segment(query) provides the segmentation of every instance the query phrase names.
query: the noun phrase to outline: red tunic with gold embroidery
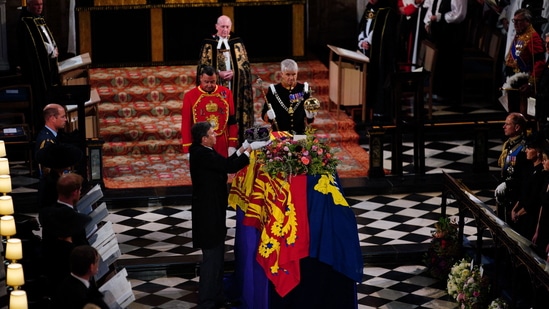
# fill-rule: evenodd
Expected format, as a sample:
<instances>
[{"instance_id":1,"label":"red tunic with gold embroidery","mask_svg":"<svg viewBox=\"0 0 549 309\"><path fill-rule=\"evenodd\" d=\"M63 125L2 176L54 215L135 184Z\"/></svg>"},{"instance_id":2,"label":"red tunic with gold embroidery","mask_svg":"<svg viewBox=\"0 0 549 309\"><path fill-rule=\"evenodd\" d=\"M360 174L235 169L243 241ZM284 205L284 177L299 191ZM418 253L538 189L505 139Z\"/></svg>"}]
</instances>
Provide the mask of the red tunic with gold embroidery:
<instances>
[{"instance_id":1,"label":"red tunic with gold embroidery","mask_svg":"<svg viewBox=\"0 0 549 309\"><path fill-rule=\"evenodd\" d=\"M192 143L191 128L194 123L205 121L210 122L216 134L217 139L214 148L218 153L226 157L228 156L228 147L238 147L238 127L235 120L235 115L232 92L228 88L218 85L212 93L208 93L202 90L199 86L192 89L185 94L183 99L182 116L181 133L182 137L183 153L189 153L189 147Z\"/></svg>"}]
</instances>

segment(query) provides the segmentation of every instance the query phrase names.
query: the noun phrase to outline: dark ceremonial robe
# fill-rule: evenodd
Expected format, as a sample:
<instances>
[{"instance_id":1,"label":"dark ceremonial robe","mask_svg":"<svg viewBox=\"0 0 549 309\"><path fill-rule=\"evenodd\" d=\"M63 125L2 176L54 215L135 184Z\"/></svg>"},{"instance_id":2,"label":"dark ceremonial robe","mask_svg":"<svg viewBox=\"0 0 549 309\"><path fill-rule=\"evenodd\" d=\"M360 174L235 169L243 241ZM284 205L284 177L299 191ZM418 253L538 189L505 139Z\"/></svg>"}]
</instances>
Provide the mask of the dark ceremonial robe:
<instances>
[{"instance_id":1,"label":"dark ceremonial robe","mask_svg":"<svg viewBox=\"0 0 549 309\"><path fill-rule=\"evenodd\" d=\"M244 167L249 164L249 157L243 153L239 156L235 153L227 158L224 157L211 148L199 144L193 143L189 148L190 156L189 160L192 185L192 235L194 248L209 249L217 246L225 241L227 231L226 222L226 210L228 206L228 186L227 188L228 173L235 173Z\"/></svg>"},{"instance_id":2,"label":"dark ceremonial robe","mask_svg":"<svg viewBox=\"0 0 549 309\"><path fill-rule=\"evenodd\" d=\"M276 116L277 128L278 131L286 131L295 134L305 134L306 124L312 123L314 119L306 118L306 115L304 107L304 101L310 97L310 90L306 88L304 84L298 82L295 87L290 90L284 87L280 83L275 85L271 84L267 93L266 96L267 101L271 104ZM265 115L269 108L267 104L264 104L262 112L262 117L265 118Z\"/></svg>"},{"instance_id":3,"label":"dark ceremonial robe","mask_svg":"<svg viewBox=\"0 0 549 309\"><path fill-rule=\"evenodd\" d=\"M385 118L389 116L392 110L391 106L391 79L392 75L396 70L396 49L398 37L397 24L398 26L398 14L392 7L383 7L378 10L375 19L373 32L372 45L370 48L370 61L368 65L367 86L367 91L366 95L368 104L372 106L374 115L378 114Z\"/></svg>"},{"instance_id":4,"label":"dark ceremonial robe","mask_svg":"<svg viewBox=\"0 0 549 309\"><path fill-rule=\"evenodd\" d=\"M436 77L434 80L434 90L437 94L452 99L456 94L456 85L460 85L460 79L462 68L464 29L464 25L463 21L466 15L468 1L458 0L434 0L431 8L427 9L424 19L424 21L430 20L431 16L440 14L440 21L429 21L430 25L430 39L436 46L438 50L437 61L434 74ZM435 1L440 4L437 9Z\"/></svg>"},{"instance_id":5,"label":"dark ceremonial robe","mask_svg":"<svg viewBox=\"0 0 549 309\"><path fill-rule=\"evenodd\" d=\"M192 125L197 122L206 121L210 122L216 134L217 140L214 147L216 151L224 157L228 157L228 147L238 147L238 126L236 122L234 109L232 92L226 87L218 85L212 93L208 93L204 91L198 86L185 93L183 100L181 132L182 137L183 153L188 153L192 142L191 129Z\"/></svg>"},{"instance_id":6,"label":"dark ceremonial robe","mask_svg":"<svg viewBox=\"0 0 549 309\"><path fill-rule=\"evenodd\" d=\"M56 46L54 38L43 16L34 16L24 8L21 11L20 19L17 26L17 31L19 54L19 63L25 80L32 85L33 97L34 102L36 103L34 107L35 127L38 127L38 123L40 122L42 109L45 105L48 92L53 86L60 84L60 79L58 69L58 58L51 58L46 48L44 42L51 41L54 46Z\"/></svg>"},{"instance_id":7,"label":"dark ceremonial robe","mask_svg":"<svg viewBox=\"0 0 549 309\"><path fill-rule=\"evenodd\" d=\"M88 288L79 280L71 275L68 275L61 283L57 291L53 302L54 304L53 308L60 309L68 309L83 308L86 304L90 303L94 304L102 309L108 309L109 307L103 299L103 294L98 289L94 281L90 282L90 287Z\"/></svg>"},{"instance_id":8,"label":"dark ceremonial robe","mask_svg":"<svg viewBox=\"0 0 549 309\"><path fill-rule=\"evenodd\" d=\"M536 87L537 92L536 97L536 119L542 124L548 123L549 113L549 58L545 63L541 74L538 80L537 89Z\"/></svg>"},{"instance_id":9,"label":"dark ceremonial robe","mask_svg":"<svg viewBox=\"0 0 549 309\"><path fill-rule=\"evenodd\" d=\"M231 33L228 39L230 58L230 67L234 74L231 82L223 80L218 77L218 84L229 88L233 92L235 111L235 117L238 124L239 130L238 134L240 141L243 141L244 130L253 126L255 121L254 116L253 100L252 79L251 68L244 44L241 38ZM224 45L219 49L217 48L219 40L218 35L214 35L203 40L200 51L199 58L200 56L197 72L200 72L200 67L204 65L212 66L217 71L223 71L227 70L223 52L226 51Z\"/></svg>"},{"instance_id":10,"label":"dark ceremonial robe","mask_svg":"<svg viewBox=\"0 0 549 309\"><path fill-rule=\"evenodd\" d=\"M371 37L373 30L373 26L376 14L380 5L379 1L375 4L368 2L359 23L358 47L361 52L368 56L370 55L370 50L363 49L361 46L362 41L366 41L371 42Z\"/></svg>"}]
</instances>

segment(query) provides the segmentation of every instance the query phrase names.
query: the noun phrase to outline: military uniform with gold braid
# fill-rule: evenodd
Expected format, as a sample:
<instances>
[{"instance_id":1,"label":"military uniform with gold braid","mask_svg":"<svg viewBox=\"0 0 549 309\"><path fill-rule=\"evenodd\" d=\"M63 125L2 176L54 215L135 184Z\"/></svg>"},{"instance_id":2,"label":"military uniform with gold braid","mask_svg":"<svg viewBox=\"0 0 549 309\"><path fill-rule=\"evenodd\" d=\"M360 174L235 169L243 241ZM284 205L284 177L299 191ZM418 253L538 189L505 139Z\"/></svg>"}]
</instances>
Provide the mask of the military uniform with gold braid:
<instances>
[{"instance_id":1,"label":"military uniform with gold braid","mask_svg":"<svg viewBox=\"0 0 549 309\"><path fill-rule=\"evenodd\" d=\"M198 86L192 89L185 94L183 99L181 132L182 136L183 153L189 153L189 148L192 143L191 129L192 125L198 122L206 121L211 123L217 138L214 148L218 153L225 157L228 157L228 147L238 148L238 125L235 119L235 114L233 102L233 97L231 91L226 87L217 85L214 91L210 93L203 90Z\"/></svg>"},{"instance_id":2,"label":"military uniform with gold braid","mask_svg":"<svg viewBox=\"0 0 549 309\"><path fill-rule=\"evenodd\" d=\"M495 195L498 203L498 215L502 220L507 221L509 218L506 213L511 210L514 205L520 198L522 178L521 177L528 163L525 152L526 146L525 148L524 134L520 134L520 135L509 138L503 145L501 154L498 160L498 164L501 168L501 179L505 184L505 189L502 195Z\"/></svg>"},{"instance_id":3,"label":"military uniform with gold braid","mask_svg":"<svg viewBox=\"0 0 549 309\"><path fill-rule=\"evenodd\" d=\"M271 84L265 98L270 104L276 115L276 120L278 128L278 131L286 131L295 134L304 134L306 130L306 125L313 122L315 118L306 118L305 105L310 96L310 91L308 83L301 83L297 82L294 87L286 88L280 83L275 85ZM267 104L264 104L262 113L262 117L264 118L269 108Z\"/></svg>"},{"instance_id":4,"label":"military uniform with gold braid","mask_svg":"<svg viewBox=\"0 0 549 309\"><path fill-rule=\"evenodd\" d=\"M528 83L535 86L543 72L545 63L543 42L538 34L531 25L521 34L517 34L511 44L510 49L506 55L505 62L505 73L508 78L517 73L523 72L531 74L528 80L524 79L523 84ZM508 91L508 100L509 112L517 112L526 113L526 96L516 91ZM512 86L517 89L523 85L517 84ZM534 92L537 92L534 87Z\"/></svg>"}]
</instances>

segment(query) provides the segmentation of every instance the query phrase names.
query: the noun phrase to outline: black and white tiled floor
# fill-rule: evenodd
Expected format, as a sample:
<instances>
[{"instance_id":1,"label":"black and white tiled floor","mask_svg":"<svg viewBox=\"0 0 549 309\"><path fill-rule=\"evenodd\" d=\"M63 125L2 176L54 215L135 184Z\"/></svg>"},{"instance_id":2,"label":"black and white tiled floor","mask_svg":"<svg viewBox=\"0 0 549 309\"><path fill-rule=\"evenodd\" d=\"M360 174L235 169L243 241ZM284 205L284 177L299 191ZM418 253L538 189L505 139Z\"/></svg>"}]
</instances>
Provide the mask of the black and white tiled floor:
<instances>
[{"instance_id":1,"label":"black and white tiled floor","mask_svg":"<svg viewBox=\"0 0 549 309\"><path fill-rule=\"evenodd\" d=\"M407 245L412 248L430 243L430 233L440 214L441 192L432 193L349 197L349 201L357 217L357 224L362 251L366 253L386 246L393 247ZM182 254L199 257L199 251L192 249L189 206L152 206L145 208L138 208L112 211L107 220L113 221L123 253L121 265L132 259L156 257L176 257ZM440 282L425 274L423 265L382 266L373 264L364 268L364 277L358 288L358 296L359 308L451 308L455 305L445 292L445 282ZM190 308L195 304L198 278L192 274L180 276L167 276L163 271L156 277L144 280L137 275L134 279L129 271L136 300L129 308ZM234 211L228 210L227 223L230 228L226 244L229 252L232 251L235 224ZM487 204L493 204L490 190L476 193ZM465 234L471 237L476 230L471 219L467 219ZM456 216L457 209L449 206L447 214Z\"/></svg>"}]
</instances>

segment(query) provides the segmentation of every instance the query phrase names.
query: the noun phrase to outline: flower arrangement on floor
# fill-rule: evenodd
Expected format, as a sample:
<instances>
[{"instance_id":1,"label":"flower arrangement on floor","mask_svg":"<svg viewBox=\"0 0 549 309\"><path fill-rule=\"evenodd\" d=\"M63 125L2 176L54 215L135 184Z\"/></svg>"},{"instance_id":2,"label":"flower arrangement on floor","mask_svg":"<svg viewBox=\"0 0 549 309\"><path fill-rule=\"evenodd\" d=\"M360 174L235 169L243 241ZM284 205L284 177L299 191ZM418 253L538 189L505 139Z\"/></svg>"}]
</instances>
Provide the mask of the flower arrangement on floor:
<instances>
[{"instance_id":1,"label":"flower arrangement on floor","mask_svg":"<svg viewBox=\"0 0 549 309\"><path fill-rule=\"evenodd\" d=\"M488 307L488 309L508 309L508 304L503 300L499 298L493 300Z\"/></svg>"},{"instance_id":2,"label":"flower arrangement on floor","mask_svg":"<svg viewBox=\"0 0 549 309\"><path fill-rule=\"evenodd\" d=\"M483 275L483 271L482 266L476 266L464 259L463 259L452 266L447 282L447 293L459 303L461 309L485 308L489 290L489 285L487 279Z\"/></svg>"},{"instance_id":3,"label":"flower arrangement on floor","mask_svg":"<svg viewBox=\"0 0 549 309\"><path fill-rule=\"evenodd\" d=\"M339 161L335 156L328 144L322 142L312 134L308 133L304 139L296 140L289 138L282 138L274 140L272 143L258 151L257 161L263 165L262 170L273 176L279 175L285 178L289 176L300 175L311 175L334 174Z\"/></svg>"},{"instance_id":4,"label":"flower arrangement on floor","mask_svg":"<svg viewBox=\"0 0 549 309\"><path fill-rule=\"evenodd\" d=\"M456 262L460 255L460 246L458 240L458 227L456 222L447 217L441 217L437 223L435 223L435 229L431 231L432 239L429 249L425 254L423 260L431 276L444 281L447 277L453 264Z\"/></svg>"}]
</instances>

